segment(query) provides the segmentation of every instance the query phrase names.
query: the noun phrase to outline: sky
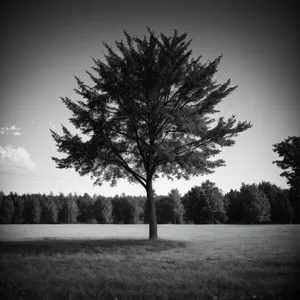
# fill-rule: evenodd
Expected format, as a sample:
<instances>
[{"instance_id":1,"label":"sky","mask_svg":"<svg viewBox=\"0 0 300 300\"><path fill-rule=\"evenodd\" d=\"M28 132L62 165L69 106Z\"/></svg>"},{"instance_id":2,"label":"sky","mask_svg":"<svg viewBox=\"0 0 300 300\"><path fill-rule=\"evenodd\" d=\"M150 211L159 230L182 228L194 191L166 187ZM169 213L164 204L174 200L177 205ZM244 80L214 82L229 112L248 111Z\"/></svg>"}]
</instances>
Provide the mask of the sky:
<instances>
[{"instance_id":1,"label":"sky","mask_svg":"<svg viewBox=\"0 0 300 300\"><path fill-rule=\"evenodd\" d=\"M60 134L62 124L72 131L72 126L67 119L72 116L59 97L69 97L73 100L81 100L73 91L76 86L75 75L90 84L85 71L92 71L93 63L92 58L103 60L105 51L103 41L114 47L114 42L124 38L123 29L135 36L144 36L147 25L156 32L172 35L174 28L180 33L187 32L192 41L192 57L203 56L202 63L223 55L216 78L221 84L231 77L232 85L238 85L237 89L219 104L220 116L229 117L234 114L241 121L250 121L253 127L237 137L235 146L224 149L216 158L224 158L227 167L217 168L214 174L196 177L188 181L159 179L153 183L157 194L167 194L175 187L183 195L195 185L199 185L208 178L226 193L231 189L239 189L243 181L250 184L269 181L283 188L287 187L286 180L280 176L281 171L272 161L279 159L272 146L288 137L300 135L299 116L300 107L298 95L300 41L298 27L296 1L177 1L55 1L9 1L3 0L0 9L1 34L0 55L0 191L20 193L84 193L108 196L124 193L130 195L146 195L143 187L121 180L116 187L110 187L108 182L96 188L88 176L81 177L73 170L57 169L51 157L59 156L49 128Z\"/></svg>"}]
</instances>

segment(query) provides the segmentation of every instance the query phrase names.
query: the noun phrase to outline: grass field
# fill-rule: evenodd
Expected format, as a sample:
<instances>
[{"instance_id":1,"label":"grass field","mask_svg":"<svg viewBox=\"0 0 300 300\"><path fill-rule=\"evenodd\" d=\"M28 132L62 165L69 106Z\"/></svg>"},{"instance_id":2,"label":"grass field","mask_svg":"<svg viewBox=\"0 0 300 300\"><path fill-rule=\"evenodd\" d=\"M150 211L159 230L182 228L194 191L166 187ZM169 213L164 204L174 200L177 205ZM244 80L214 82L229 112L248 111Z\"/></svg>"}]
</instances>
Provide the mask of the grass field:
<instances>
[{"instance_id":1,"label":"grass field","mask_svg":"<svg viewBox=\"0 0 300 300\"><path fill-rule=\"evenodd\" d=\"M264 299L300 299L300 225L259 225L255 226L237 225L159 225L158 231L160 239L156 241L147 241L148 225L0 225L0 299L111 299L115 300L128 299Z\"/></svg>"}]
</instances>

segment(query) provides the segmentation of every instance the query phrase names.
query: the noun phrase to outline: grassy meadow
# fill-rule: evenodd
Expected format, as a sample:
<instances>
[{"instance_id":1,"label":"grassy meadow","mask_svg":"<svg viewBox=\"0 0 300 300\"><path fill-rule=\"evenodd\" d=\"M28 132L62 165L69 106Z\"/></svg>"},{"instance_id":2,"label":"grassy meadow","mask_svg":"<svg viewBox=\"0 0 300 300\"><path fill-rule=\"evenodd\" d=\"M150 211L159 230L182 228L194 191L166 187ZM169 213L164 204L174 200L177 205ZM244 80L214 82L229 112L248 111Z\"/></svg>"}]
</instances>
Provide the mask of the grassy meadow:
<instances>
[{"instance_id":1,"label":"grassy meadow","mask_svg":"<svg viewBox=\"0 0 300 300\"><path fill-rule=\"evenodd\" d=\"M0 225L0 299L110 299L114 300L129 299L257 299L300 299L300 225L158 225L159 240L148 241L148 225L77 225Z\"/></svg>"}]
</instances>

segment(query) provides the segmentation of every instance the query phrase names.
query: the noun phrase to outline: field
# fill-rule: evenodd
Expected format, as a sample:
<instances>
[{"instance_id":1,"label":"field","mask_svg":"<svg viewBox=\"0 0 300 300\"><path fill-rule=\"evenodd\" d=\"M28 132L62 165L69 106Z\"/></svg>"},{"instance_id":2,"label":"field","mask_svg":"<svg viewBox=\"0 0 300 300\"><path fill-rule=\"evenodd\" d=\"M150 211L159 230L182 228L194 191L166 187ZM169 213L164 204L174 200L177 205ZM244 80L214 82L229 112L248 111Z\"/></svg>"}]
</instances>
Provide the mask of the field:
<instances>
[{"instance_id":1,"label":"field","mask_svg":"<svg viewBox=\"0 0 300 300\"><path fill-rule=\"evenodd\" d=\"M114 300L129 299L229 299L300 299L300 225L158 225L159 241L147 241L148 225L0 225L0 299L110 299Z\"/></svg>"}]
</instances>

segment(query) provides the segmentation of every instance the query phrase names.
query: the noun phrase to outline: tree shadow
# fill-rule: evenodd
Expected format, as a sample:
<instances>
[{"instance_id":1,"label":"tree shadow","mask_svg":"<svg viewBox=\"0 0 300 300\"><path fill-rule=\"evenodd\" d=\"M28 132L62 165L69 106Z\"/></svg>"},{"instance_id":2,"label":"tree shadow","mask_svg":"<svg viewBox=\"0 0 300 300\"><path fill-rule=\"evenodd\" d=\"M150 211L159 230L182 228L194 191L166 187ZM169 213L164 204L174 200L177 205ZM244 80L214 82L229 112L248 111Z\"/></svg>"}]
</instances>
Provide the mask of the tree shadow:
<instances>
[{"instance_id":1,"label":"tree shadow","mask_svg":"<svg viewBox=\"0 0 300 300\"><path fill-rule=\"evenodd\" d=\"M169 250L175 248L186 248L188 243L180 241L160 239L156 240L138 239L55 239L45 238L47 239L40 240L10 241L0 242L0 254L8 253L12 253L28 255L36 255L41 254L52 255L59 254L84 253L94 254L105 253L125 253L127 254L133 251L133 253L158 252Z\"/></svg>"}]
</instances>

